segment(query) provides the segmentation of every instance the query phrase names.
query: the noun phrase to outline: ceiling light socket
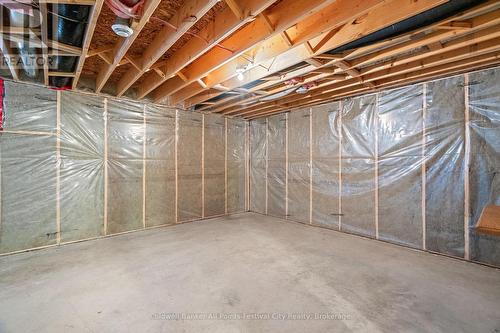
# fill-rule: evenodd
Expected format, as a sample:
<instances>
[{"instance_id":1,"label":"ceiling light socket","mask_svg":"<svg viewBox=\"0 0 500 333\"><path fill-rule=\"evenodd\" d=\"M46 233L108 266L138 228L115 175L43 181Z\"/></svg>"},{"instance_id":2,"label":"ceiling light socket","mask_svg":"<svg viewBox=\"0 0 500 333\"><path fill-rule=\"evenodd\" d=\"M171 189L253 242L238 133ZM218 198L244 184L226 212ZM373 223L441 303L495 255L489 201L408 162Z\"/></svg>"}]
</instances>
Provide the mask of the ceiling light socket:
<instances>
[{"instance_id":1,"label":"ceiling light socket","mask_svg":"<svg viewBox=\"0 0 500 333\"><path fill-rule=\"evenodd\" d=\"M115 22L111 27L112 29L118 36L126 38L130 37L133 33L132 29L129 25L129 20L124 18L118 17L117 15Z\"/></svg>"}]
</instances>

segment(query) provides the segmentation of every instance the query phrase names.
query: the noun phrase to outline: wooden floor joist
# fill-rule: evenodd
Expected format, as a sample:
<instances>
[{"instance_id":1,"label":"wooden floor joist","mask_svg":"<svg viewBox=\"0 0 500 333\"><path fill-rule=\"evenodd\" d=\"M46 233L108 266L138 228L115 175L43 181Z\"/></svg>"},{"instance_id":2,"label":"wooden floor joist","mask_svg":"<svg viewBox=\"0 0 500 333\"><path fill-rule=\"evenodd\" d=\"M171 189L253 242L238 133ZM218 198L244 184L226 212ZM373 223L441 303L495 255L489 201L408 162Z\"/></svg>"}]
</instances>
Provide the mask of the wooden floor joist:
<instances>
[{"instance_id":1,"label":"wooden floor joist","mask_svg":"<svg viewBox=\"0 0 500 333\"><path fill-rule=\"evenodd\" d=\"M47 85L56 77L72 78L72 88L83 87L101 93L103 89L119 97L126 93L138 99L144 98L172 106L235 117L253 119L358 93L373 91L465 70L498 64L500 36L500 1L493 0L458 5L464 8L459 11L446 0L401 1L397 0L232 0L217 1L182 0L167 10L170 3L159 0L146 0L140 14L130 20L132 35L127 38L114 38L115 43L103 44L102 24L110 25L102 19L104 0L42 0L39 4L42 21L40 27L29 28L0 26L0 49L3 55L16 59L21 44L26 41L41 52L44 62L39 64L40 81ZM54 3L91 6L82 45L70 45L57 40L48 29L47 20ZM437 7L451 14L393 37L350 48L344 47L362 38L421 14L425 16ZM49 69L49 60L54 56L69 56L77 58L74 70ZM10 63L6 68L14 80L24 80L22 65ZM86 80L79 80L83 72Z\"/></svg>"}]
</instances>

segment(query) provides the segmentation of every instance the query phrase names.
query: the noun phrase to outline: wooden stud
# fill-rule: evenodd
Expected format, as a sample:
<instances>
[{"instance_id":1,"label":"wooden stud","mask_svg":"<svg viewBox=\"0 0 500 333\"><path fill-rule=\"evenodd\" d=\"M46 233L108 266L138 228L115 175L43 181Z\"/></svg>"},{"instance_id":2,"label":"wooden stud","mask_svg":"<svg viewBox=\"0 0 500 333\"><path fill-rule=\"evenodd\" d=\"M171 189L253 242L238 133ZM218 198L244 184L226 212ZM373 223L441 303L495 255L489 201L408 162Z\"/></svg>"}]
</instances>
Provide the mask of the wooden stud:
<instances>
[{"instance_id":1,"label":"wooden stud","mask_svg":"<svg viewBox=\"0 0 500 333\"><path fill-rule=\"evenodd\" d=\"M225 214L226 216L228 213L228 171L227 173L228 167L228 118L225 117L224 120L225 133L224 134L224 142L225 150L224 155L225 153L224 160L224 175L225 179L224 192Z\"/></svg>"},{"instance_id":2,"label":"wooden stud","mask_svg":"<svg viewBox=\"0 0 500 333\"><path fill-rule=\"evenodd\" d=\"M421 170L422 192L421 196L422 216L422 249L425 250L427 249L426 242L426 129L427 107L427 83L425 83L421 86L423 86L422 120L422 147L421 156L422 160L421 165Z\"/></svg>"},{"instance_id":3,"label":"wooden stud","mask_svg":"<svg viewBox=\"0 0 500 333\"><path fill-rule=\"evenodd\" d=\"M174 152L175 158L174 156L175 172L175 223L179 223L178 204L179 200L178 199L178 147L179 125L179 111L177 108L175 111L175 125L174 146Z\"/></svg>"},{"instance_id":4,"label":"wooden stud","mask_svg":"<svg viewBox=\"0 0 500 333\"><path fill-rule=\"evenodd\" d=\"M104 97L104 109L103 113L104 123L104 209L103 218L104 216L103 225L103 232L105 236L107 235L108 209L108 99Z\"/></svg>"},{"instance_id":5,"label":"wooden stud","mask_svg":"<svg viewBox=\"0 0 500 333\"><path fill-rule=\"evenodd\" d=\"M142 190L142 221L143 229L147 228L146 227L146 191L147 163L146 164L147 155L146 151L147 147L147 131L146 108L146 104L144 104L143 107L143 133L144 131L143 138L143 161Z\"/></svg>"},{"instance_id":6,"label":"wooden stud","mask_svg":"<svg viewBox=\"0 0 500 333\"><path fill-rule=\"evenodd\" d=\"M311 107L309 110L309 179L309 224L311 224L312 226L313 220L313 151L312 147L313 133L313 123L312 119L313 117L313 113L312 115L313 110Z\"/></svg>"},{"instance_id":7,"label":"wooden stud","mask_svg":"<svg viewBox=\"0 0 500 333\"><path fill-rule=\"evenodd\" d=\"M375 185L375 238L379 240L379 179L378 181L379 173L379 141L378 137L379 121L380 104L379 93L377 93L376 96L376 108L375 106L376 111L374 129L375 144L374 155L374 161L375 171L374 173Z\"/></svg>"},{"instance_id":8,"label":"wooden stud","mask_svg":"<svg viewBox=\"0 0 500 333\"><path fill-rule=\"evenodd\" d=\"M56 103L56 241L57 245L61 245L61 162L62 164L61 156L61 91L57 91L56 98L57 98Z\"/></svg>"},{"instance_id":9,"label":"wooden stud","mask_svg":"<svg viewBox=\"0 0 500 333\"><path fill-rule=\"evenodd\" d=\"M269 183L268 179L269 153L269 118L266 118L266 147L265 152L266 150L266 154L265 173L266 171L265 180L266 187L265 194L265 202L266 200L265 207L265 213L267 216L268 212L268 196L269 198L268 191L269 191L268 187L268 183Z\"/></svg>"},{"instance_id":10,"label":"wooden stud","mask_svg":"<svg viewBox=\"0 0 500 333\"><path fill-rule=\"evenodd\" d=\"M470 159L471 151L470 118L470 83L469 74L464 74L464 99L465 105L464 116L465 136L464 143L465 147L464 156L464 223L464 259L470 260L470 233L469 231L471 211L470 206Z\"/></svg>"},{"instance_id":11,"label":"wooden stud","mask_svg":"<svg viewBox=\"0 0 500 333\"><path fill-rule=\"evenodd\" d=\"M339 119L337 132L339 133L338 166L339 174L338 172L339 194L338 200L339 212L339 216L338 223L339 221L338 230L341 231L342 229L342 217L343 213L342 204L342 192L343 188L342 183L342 147L343 137L342 133L343 107L343 102L341 99L339 102Z\"/></svg>"},{"instance_id":12,"label":"wooden stud","mask_svg":"<svg viewBox=\"0 0 500 333\"><path fill-rule=\"evenodd\" d=\"M202 114L202 131L201 154L202 152L201 161L201 173L202 179L201 190L202 216L203 219L205 216L205 114Z\"/></svg>"},{"instance_id":13,"label":"wooden stud","mask_svg":"<svg viewBox=\"0 0 500 333\"><path fill-rule=\"evenodd\" d=\"M289 215L289 113L285 113L285 219L288 219Z\"/></svg>"}]
</instances>

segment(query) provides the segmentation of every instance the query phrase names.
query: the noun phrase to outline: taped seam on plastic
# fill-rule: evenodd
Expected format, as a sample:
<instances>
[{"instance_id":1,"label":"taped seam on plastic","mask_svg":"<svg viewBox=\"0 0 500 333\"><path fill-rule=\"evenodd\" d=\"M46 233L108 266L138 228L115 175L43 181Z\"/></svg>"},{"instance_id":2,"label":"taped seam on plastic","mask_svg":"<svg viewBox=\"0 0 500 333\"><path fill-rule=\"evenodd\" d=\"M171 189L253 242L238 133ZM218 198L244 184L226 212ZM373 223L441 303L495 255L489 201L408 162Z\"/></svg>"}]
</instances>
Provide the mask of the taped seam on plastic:
<instances>
[{"instance_id":1,"label":"taped seam on plastic","mask_svg":"<svg viewBox=\"0 0 500 333\"><path fill-rule=\"evenodd\" d=\"M469 83L469 75L467 72L464 76L464 99L465 111L464 109L465 117L465 150L464 157L465 159L464 164L465 168L464 175L464 257L466 260L470 260L470 241L469 237L470 209L470 159L471 149L470 124L470 106Z\"/></svg>"}]
</instances>

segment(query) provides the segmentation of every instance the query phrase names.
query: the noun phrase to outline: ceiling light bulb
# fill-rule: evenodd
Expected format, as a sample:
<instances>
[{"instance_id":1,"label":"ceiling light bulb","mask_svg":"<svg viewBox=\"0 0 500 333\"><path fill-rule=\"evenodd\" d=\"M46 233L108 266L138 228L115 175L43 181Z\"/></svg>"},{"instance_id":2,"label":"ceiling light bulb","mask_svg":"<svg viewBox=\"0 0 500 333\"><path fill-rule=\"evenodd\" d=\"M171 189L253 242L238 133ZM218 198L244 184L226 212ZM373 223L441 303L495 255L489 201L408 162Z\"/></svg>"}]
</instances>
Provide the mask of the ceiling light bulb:
<instances>
[{"instance_id":1,"label":"ceiling light bulb","mask_svg":"<svg viewBox=\"0 0 500 333\"><path fill-rule=\"evenodd\" d=\"M243 73L239 72L241 73L238 73L237 77L239 81L243 81L244 80L244 76Z\"/></svg>"}]
</instances>

